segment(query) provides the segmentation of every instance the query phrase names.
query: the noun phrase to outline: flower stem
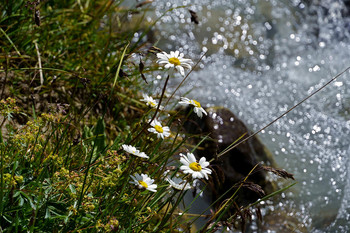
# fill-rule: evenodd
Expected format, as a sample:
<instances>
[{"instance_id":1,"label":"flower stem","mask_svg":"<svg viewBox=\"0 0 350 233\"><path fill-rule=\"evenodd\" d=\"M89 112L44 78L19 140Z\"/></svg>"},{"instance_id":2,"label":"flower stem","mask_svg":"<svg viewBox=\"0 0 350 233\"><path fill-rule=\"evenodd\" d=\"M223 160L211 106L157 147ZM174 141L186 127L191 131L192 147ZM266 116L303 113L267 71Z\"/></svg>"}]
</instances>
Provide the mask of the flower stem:
<instances>
[{"instance_id":1,"label":"flower stem","mask_svg":"<svg viewBox=\"0 0 350 233\"><path fill-rule=\"evenodd\" d=\"M155 119L157 114L159 111L161 104L161 103L163 99L167 84L168 84L168 81L170 76L168 75L164 85L163 88L161 96L156 110L152 118L151 119L139 133L128 143L131 144L142 134L144 130L150 126L151 122Z\"/></svg>"}]
</instances>

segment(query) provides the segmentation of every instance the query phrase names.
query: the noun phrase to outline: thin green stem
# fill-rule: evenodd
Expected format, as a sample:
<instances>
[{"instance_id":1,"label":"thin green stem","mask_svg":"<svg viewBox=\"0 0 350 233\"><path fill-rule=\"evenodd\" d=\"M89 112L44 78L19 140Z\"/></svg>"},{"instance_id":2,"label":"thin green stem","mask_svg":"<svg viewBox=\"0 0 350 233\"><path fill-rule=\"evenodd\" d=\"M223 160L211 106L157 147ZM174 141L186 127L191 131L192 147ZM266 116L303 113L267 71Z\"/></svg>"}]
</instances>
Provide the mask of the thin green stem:
<instances>
[{"instance_id":1,"label":"thin green stem","mask_svg":"<svg viewBox=\"0 0 350 233\"><path fill-rule=\"evenodd\" d=\"M23 56L21 54L15 45L3 29L0 27L0 30L2 33L10 43L15 50L19 56Z\"/></svg>"},{"instance_id":2,"label":"thin green stem","mask_svg":"<svg viewBox=\"0 0 350 233\"><path fill-rule=\"evenodd\" d=\"M123 61L123 60L125 56L126 51L129 45L129 42L125 47L122 53L118 66L115 76L111 92L110 97L112 96L115 86L116 83L118 78L119 74Z\"/></svg>"},{"instance_id":3,"label":"thin green stem","mask_svg":"<svg viewBox=\"0 0 350 233\"><path fill-rule=\"evenodd\" d=\"M248 174L243 181L231 196L220 208L221 209L217 210L207 222L207 224L200 229L206 229L209 224L215 219L217 215L223 211L233 199L236 195L243 185L244 183L255 169L258 167L259 163L255 165Z\"/></svg>"},{"instance_id":4,"label":"thin green stem","mask_svg":"<svg viewBox=\"0 0 350 233\"><path fill-rule=\"evenodd\" d=\"M164 95L169 79L169 75L168 75L164 85L163 88L161 96L156 110L153 116L137 135L128 143L131 144L145 131L143 130L145 130L149 127L152 122L156 117L156 116L159 111Z\"/></svg>"}]
</instances>

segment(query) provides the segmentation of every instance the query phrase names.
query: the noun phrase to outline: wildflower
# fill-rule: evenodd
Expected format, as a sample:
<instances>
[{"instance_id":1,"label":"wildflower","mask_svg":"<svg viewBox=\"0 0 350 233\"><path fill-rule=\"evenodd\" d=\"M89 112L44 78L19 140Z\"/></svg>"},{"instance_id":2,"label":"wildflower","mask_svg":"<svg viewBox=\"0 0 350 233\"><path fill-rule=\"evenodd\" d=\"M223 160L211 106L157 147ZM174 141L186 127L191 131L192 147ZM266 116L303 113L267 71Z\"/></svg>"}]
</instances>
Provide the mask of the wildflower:
<instances>
[{"instance_id":1,"label":"wildflower","mask_svg":"<svg viewBox=\"0 0 350 233\"><path fill-rule=\"evenodd\" d=\"M186 190L191 189L191 187L187 182L187 181L177 177L173 177L172 180L170 177L166 177L166 179L173 188L179 190Z\"/></svg>"},{"instance_id":2,"label":"wildflower","mask_svg":"<svg viewBox=\"0 0 350 233\"><path fill-rule=\"evenodd\" d=\"M126 151L128 153L132 154L139 157L148 159L150 157L148 156L143 152L141 152L135 148L136 147L129 145L125 145L126 144L122 145L122 146L125 152Z\"/></svg>"},{"instance_id":3,"label":"wildflower","mask_svg":"<svg viewBox=\"0 0 350 233\"><path fill-rule=\"evenodd\" d=\"M134 180L129 182L130 183L134 184L137 186L141 189L146 189L153 192L156 192L157 185L156 184L152 184L154 183L154 179L152 179L146 174L142 174L140 175L136 173L134 176L130 175L130 177Z\"/></svg>"},{"instance_id":4,"label":"wildflower","mask_svg":"<svg viewBox=\"0 0 350 233\"><path fill-rule=\"evenodd\" d=\"M179 72L180 72L183 77L185 75L184 68L186 68L190 70L192 68L190 64L194 64L193 63L191 59L184 59L183 57L183 53L178 52L180 51L174 51L176 52L171 51L169 55L165 52L157 53L157 57L159 58L157 61L157 63L161 64L165 64L165 68L167 69L171 68L172 70L175 69Z\"/></svg>"},{"instance_id":5,"label":"wildflower","mask_svg":"<svg viewBox=\"0 0 350 233\"><path fill-rule=\"evenodd\" d=\"M158 103L150 96L143 94L143 99L140 100L147 103L146 104L146 105L153 108L157 108L158 107ZM161 106L158 108L161 110L165 107Z\"/></svg>"},{"instance_id":6,"label":"wildflower","mask_svg":"<svg viewBox=\"0 0 350 233\"><path fill-rule=\"evenodd\" d=\"M197 116L201 118L203 114L207 115L207 113L203 108L199 102L193 99L191 100L185 97L181 97L181 101L178 103L185 105L190 105L194 106L194 111L197 115Z\"/></svg>"},{"instance_id":7,"label":"wildflower","mask_svg":"<svg viewBox=\"0 0 350 233\"><path fill-rule=\"evenodd\" d=\"M167 138L170 134L170 130L168 126L164 126L164 128L159 121L155 119L149 124L154 128L149 128L148 131L153 133L157 134L158 139L159 138L161 137L163 140L166 136Z\"/></svg>"},{"instance_id":8,"label":"wildflower","mask_svg":"<svg viewBox=\"0 0 350 233\"><path fill-rule=\"evenodd\" d=\"M206 166L209 166L209 162L206 161L205 157L202 157L198 163L195 157L192 153L187 153L187 156L180 154L181 158L180 157L180 161L183 165L179 168L186 174L190 173L194 179L199 178L204 178L208 179L208 174L211 174L211 170Z\"/></svg>"}]
</instances>

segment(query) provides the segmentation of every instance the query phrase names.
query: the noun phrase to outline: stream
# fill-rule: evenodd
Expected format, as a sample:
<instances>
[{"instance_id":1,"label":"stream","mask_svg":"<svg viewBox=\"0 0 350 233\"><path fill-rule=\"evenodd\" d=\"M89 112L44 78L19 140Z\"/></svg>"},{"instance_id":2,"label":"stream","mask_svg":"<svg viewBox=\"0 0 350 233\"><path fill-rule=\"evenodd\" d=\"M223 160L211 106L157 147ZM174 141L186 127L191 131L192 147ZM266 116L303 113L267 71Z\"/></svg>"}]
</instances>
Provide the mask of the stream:
<instances>
[{"instance_id":1,"label":"stream","mask_svg":"<svg viewBox=\"0 0 350 233\"><path fill-rule=\"evenodd\" d=\"M187 96L197 99L205 106L223 106L228 108L245 122L253 132L260 129L344 70L350 65L350 14L349 1L333 0L305 1L295 0L170 0L168 1L154 1L155 17L159 17L169 8L176 8L164 16L156 25L159 41L157 46L165 50L180 50L185 56L196 61L203 53L207 52L197 69L192 72L189 79L177 94L182 94L192 90ZM350 73L346 72L327 87L259 134L261 139L274 155L278 166L294 174L298 184L291 189L282 194L282 200L267 208L272 211L285 212L302 222L307 232L350 232L350 137ZM199 25L191 22L188 8L198 13ZM170 85L174 87L180 82L181 77L171 79ZM265 232L279 232L277 228ZM304 231L296 228L295 232Z\"/></svg>"}]
</instances>

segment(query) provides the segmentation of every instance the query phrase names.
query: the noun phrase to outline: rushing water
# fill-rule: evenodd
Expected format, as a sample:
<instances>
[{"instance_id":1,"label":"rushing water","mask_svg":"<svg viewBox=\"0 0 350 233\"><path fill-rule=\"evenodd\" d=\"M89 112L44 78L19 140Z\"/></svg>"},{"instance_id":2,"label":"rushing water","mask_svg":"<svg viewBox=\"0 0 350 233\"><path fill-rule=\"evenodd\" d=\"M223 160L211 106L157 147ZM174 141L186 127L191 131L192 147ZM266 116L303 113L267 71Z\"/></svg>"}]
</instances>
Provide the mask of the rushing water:
<instances>
[{"instance_id":1,"label":"rushing water","mask_svg":"<svg viewBox=\"0 0 350 233\"><path fill-rule=\"evenodd\" d=\"M184 93L193 88L189 96L198 99L204 106L221 105L230 109L249 125L253 131L261 128L321 86L338 73L350 66L350 12L341 0L306 1L294 0L172 0L168 1L155 1L156 15L161 16L167 9L185 6L169 12L157 23L158 35L161 39L157 45L165 50L179 49L189 57L198 59L203 52L208 52L199 66L191 75L189 80L179 92ZM347 72L326 88L261 133L260 138L274 154L279 166L294 174L298 184L283 195L283 201L270 208L293 215L303 222L308 232L350 232L350 111L350 74ZM199 25L190 22L189 8L197 13L200 21ZM176 85L178 79L173 79L171 85ZM295 212L289 212L291 207Z\"/></svg>"}]
</instances>

